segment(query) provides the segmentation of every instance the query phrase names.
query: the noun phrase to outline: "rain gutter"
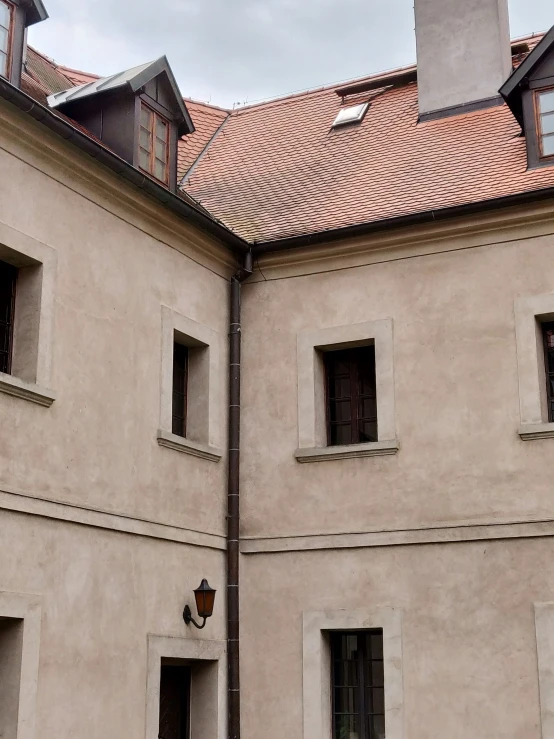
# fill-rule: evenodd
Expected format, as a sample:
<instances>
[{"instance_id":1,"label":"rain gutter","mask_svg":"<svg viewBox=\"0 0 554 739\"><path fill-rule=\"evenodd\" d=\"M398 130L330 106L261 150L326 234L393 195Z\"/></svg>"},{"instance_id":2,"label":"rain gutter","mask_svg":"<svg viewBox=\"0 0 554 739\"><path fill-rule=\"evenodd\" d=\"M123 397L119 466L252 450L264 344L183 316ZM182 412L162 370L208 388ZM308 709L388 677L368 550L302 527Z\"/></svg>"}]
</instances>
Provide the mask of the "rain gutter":
<instances>
[{"instance_id":1,"label":"rain gutter","mask_svg":"<svg viewBox=\"0 0 554 739\"><path fill-rule=\"evenodd\" d=\"M478 214L488 211L493 211L554 198L554 186L538 190L534 190L477 202L386 219L284 239L272 241L253 243L252 248L254 256L312 246L323 243L406 227L439 222L454 218Z\"/></svg>"}]
</instances>

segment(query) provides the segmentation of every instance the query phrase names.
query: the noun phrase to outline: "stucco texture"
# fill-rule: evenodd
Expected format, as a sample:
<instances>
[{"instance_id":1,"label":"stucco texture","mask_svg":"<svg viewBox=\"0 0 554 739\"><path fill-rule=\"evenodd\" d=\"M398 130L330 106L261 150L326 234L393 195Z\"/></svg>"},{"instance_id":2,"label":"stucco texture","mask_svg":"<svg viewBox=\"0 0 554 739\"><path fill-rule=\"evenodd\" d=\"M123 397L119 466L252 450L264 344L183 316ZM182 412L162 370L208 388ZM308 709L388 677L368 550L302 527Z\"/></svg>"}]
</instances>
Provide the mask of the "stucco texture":
<instances>
[{"instance_id":1,"label":"stucco texture","mask_svg":"<svg viewBox=\"0 0 554 739\"><path fill-rule=\"evenodd\" d=\"M221 365L227 363L227 280L139 227L114 214L92 200L97 196L92 190L87 198L76 192L70 178L57 181L5 151L0 151L0 221L50 246L57 251L57 278L55 298L51 385L58 398L48 410L15 398L1 395L0 454L0 487L38 496L222 535L225 531L224 498L225 462L213 463L159 447L156 437L160 422L162 303L219 333ZM219 404L220 445L224 442L225 405ZM225 398L226 376L220 373L218 395ZM182 251L186 253L187 241L182 238Z\"/></svg>"},{"instance_id":2,"label":"stucco texture","mask_svg":"<svg viewBox=\"0 0 554 739\"><path fill-rule=\"evenodd\" d=\"M302 628L303 612L316 610L401 609L402 615L404 707L404 738L447 737L451 739L541 739L534 609L534 601L554 598L553 551L552 538L433 546L403 547L248 556L243 559L242 625L243 635L242 689L243 693L243 737L250 739L262 735L267 739L303 739Z\"/></svg>"},{"instance_id":3,"label":"stucco texture","mask_svg":"<svg viewBox=\"0 0 554 739\"><path fill-rule=\"evenodd\" d=\"M257 380L246 382L243 391L243 446L247 451L242 459L243 536L260 537L415 528L432 525L549 519L554 517L554 497L549 466L545 461L550 449L546 440L527 444L518 437L519 409L514 303L518 297L554 291L554 242L550 235L527 239L510 234L505 243L389 261L351 269L246 284L244 291L244 375ZM298 444L296 343L299 332L389 318L393 321L396 428L400 449L396 456L332 461L300 466L293 457Z\"/></svg>"}]
</instances>

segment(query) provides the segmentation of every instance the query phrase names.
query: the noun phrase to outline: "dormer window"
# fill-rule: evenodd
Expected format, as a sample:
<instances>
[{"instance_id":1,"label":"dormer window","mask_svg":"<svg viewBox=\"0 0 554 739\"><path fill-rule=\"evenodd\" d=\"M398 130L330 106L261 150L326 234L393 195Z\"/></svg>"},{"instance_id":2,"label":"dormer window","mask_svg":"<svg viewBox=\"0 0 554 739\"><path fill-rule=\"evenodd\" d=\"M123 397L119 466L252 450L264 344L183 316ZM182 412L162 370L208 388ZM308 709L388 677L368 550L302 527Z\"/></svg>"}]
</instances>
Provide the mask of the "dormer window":
<instances>
[{"instance_id":1,"label":"dormer window","mask_svg":"<svg viewBox=\"0 0 554 739\"><path fill-rule=\"evenodd\" d=\"M13 6L4 0L0 0L0 76L7 78L9 76L10 62L10 53L12 26Z\"/></svg>"},{"instance_id":2,"label":"dormer window","mask_svg":"<svg viewBox=\"0 0 554 739\"><path fill-rule=\"evenodd\" d=\"M554 157L554 88L546 90L538 91L535 93L537 121L538 125L538 134L541 158Z\"/></svg>"},{"instance_id":3,"label":"dormer window","mask_svg":"<svg viewBox=\"0 0 554 739\"><path fill-rule=\"evenodd\" d=\"M169 122L163 117L143 102L141 102L139 149L139 164L140 168L167 186L169 179Z\"/></svg>"},{"instance_id":4,"label":"dormer window","mask_svg":"<svg viewBox=\"0 0 554 739\"><path fill-rule=\"evenodd\" d=\"M47 100L50 106L59 110L85 128L124 160L172 192L177 192L177 155L179 138L194 131L194 126L166 57L155 61L51 95Z\"/></svg>"}]
</instances>

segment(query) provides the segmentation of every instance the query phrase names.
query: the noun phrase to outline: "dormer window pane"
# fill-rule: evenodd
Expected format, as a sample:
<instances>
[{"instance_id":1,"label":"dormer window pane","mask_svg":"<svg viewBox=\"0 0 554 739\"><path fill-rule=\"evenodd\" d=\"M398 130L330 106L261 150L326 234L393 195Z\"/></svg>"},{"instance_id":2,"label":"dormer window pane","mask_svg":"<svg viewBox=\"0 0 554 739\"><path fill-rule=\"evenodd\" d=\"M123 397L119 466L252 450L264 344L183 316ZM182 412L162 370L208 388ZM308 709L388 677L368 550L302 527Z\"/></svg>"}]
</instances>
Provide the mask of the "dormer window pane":
<instances>
[{"instance_id":1,"label":"dormer window pane","mask_svg":"<svg viewBox=\"0 0 554 739\"><path fill-rule=\"evenodd\" d=\"M0 76L7 77L8 72L9 60L10 32L11 27L12 5L0 0Z\"/></svg>"},{"instance_id":2,"label":"dormer window pane","mask_svg":"<svg viewBox=\"0 0 554 739\"><path fill-rule=\"evenodd\" d=\"M540 114L545 113L554 112L554 91L548 91L550 92L541 93L539 96Z\"/></svg>"},{"instance_id":3,"label":"dormer window pane","mask_svg":"<svg viewBox=\"0 0 554 739\"><path fill-rule=\"evenodd\" d=\"M554 113L543 115L541 117L541 130L542 134L549 134L554 133Z\"/></svg>"},{"instance_id":4,"label":"dormer window pane","mask_svg":"<svg viewBox=\"0 0 554 739\"><path fill-rule=\"evenodd\" d=\"M140 168L152 175L164 184L168 184L168 166L167 166L169 150L168 140L169 126L168 122L153 110L142 103L140 120L139 153L139 164Z\"/></svg>"},{"instance_id":5,"label":"dormer window pane","mask_svg":"<svg viewBox=\"0 0 554 739\"><path fill-rule=\"evenodd\" d=\"M540 91L536 93L536 109L539 146L540 146L540 158L554 157L554 90L550 89L545 91Z\"/></svg>"}]
</instances>

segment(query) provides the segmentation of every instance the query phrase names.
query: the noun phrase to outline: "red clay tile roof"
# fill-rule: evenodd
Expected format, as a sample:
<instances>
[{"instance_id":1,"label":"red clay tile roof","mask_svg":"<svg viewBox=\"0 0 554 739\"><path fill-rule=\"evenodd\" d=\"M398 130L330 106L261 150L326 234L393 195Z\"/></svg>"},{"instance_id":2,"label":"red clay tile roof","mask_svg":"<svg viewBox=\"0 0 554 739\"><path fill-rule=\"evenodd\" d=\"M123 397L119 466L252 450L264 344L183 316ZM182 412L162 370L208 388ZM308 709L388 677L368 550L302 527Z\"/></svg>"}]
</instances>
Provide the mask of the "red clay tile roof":
<instances>
[{"instance_id":1,"label":"red clay tile roof","mask_svg":"<svg viewBox=\"0 0 554 739\"><path fill-rule=\"evenodd\" d=\"M369 99L371 105L361 124L334 129L330 127L342 103L333 87L233 111L216 137L184 182L183 188L230 229L251 243L265 242L482 201L554 185L554 167L527 171L526 146L518 125L506 105L419 124L416 82L400 87L374 91L343 100L346 106Z\"/></svg>"},{"instance_id":2,"label":"red clay tile roof","mask_svg":"<svg viewBox=\"0 0 554 739\"><path fill-rule=\"evenodd\" d=\"M413 82L402 86L376 89L341 100L336 93L344 84L307 92L228 112L204 103L185 101L197 130L179 143L179 173L184 176L183 193L238 235L251 243L260 243L472 203L554 186L554 166L528 172L524 137L506 105L418 124L417 84ZM61 67L31 49L23 86L35 98L94 78L90 75ZM331 125L340 107L363 101L370 101L369 110L361 124L334 129ZM531 49L542 38L542 34L525 39ZM519 49L513 63L519 64L526 55ZM361 81L379 81L379 75Z\"/></svg>"},{"instance_id":3,"label":"red clay tile roof","mask_svg":"<svg viewBox=\"0 0 554 739\"><path fill-rule=\"evenodd\" d=\"M195 127L195 132L182 138L179 142L178 157L178 175L179 181L187 173L202 153L216 132L229 115L229 111L204 103L188 99L184 99Z\"/></svg>"},{"instance_id":4,"label":"red clay tile roof","mask_svg":"<svg viewBox=\"0 0 554 739\"><path fill-rule=\"evenodd\" d=\"M64 76L70 80L73 86L79 86L95 80L99 79L98 75L88 73L66 67L62 65L58 65L58 70L64 74Z\"/></svg>"}]
</instances>

